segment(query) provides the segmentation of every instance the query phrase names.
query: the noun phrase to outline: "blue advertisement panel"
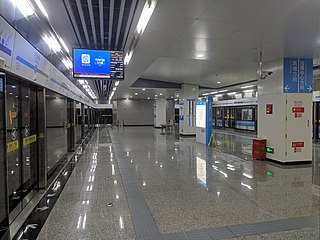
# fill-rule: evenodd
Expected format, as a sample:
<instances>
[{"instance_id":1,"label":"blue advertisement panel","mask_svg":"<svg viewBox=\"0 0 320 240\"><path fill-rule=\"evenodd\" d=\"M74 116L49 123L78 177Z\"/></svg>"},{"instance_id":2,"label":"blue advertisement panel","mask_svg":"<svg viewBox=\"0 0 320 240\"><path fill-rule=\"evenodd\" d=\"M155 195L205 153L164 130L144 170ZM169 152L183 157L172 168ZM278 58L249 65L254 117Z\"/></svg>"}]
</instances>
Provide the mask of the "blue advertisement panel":
<instances>
[{"instance_id":1,"label":"blue advertisement panel","mask_svg":"<svg viewBox=\"0 0 320 240\"><path fill-rule=\"evenodd\" d=\"M97 78L120 79L124 79L124 56L123 52L113 51L96 50L84 49L73 49L73 59L74 67L73 69L75 78Z\"/></svg>"},{"instance_id":2,"label":"blue advertisement panel","mask_svg":"<svg viewBox=\"0 0 320 240\"><path fill-rule=\"evenodd\" d=\"M313 70L313 59L293 58L285 58L284 61L284 79L283 92L286 93L312 93Z\"/></svg>"}]
</instances>

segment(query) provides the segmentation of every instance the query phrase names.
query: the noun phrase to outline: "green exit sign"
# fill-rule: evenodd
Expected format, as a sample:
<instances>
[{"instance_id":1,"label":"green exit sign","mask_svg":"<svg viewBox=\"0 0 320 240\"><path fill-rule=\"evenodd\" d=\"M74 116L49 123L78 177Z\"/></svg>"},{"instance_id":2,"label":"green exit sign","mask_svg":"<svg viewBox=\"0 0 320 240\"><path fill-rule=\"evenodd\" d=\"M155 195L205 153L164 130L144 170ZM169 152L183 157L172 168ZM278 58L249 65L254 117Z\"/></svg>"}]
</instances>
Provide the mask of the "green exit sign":
<instances>
[{"instance_id":1,"label":"green exit sign","mask_svg":"<svg viewBox=\"0 0 320 240\"><path fill-rule=\"evenodd\" d=\"M269 171L266 172L268 176L273 176L273 172Z\"/></svg>"},{"instance_id":2,"label":"green exit sign","mask_svg":"<svg viewBox=\"0 0 320 240\"><path fill-rule=\"evenodd\" d=\"M267 153L274 154L274 148L267 147L266 150Z\"/></svg>"}]
</instances>

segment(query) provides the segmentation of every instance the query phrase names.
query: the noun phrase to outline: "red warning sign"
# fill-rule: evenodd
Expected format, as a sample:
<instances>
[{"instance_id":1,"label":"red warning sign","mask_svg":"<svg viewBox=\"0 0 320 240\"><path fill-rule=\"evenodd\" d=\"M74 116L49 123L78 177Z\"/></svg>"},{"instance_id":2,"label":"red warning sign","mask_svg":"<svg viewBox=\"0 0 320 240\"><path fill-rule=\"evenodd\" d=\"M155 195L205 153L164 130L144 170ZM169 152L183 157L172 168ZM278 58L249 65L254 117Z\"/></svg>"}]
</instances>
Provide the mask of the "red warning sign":
<instances>
[{"instance_id":1,"label":"red warning sign","mask_svg":"<svg viewBox=\"0 0 320 240\"><path fill-rule=\"evenodd\" d=\"M273 114L273 104L266 104L266 114Z\"/></svg>"},{"instance_id":2,"label":"red warning sign","mask_svg":"<svg viewBox=\"0 0 320 240\"><path fill-rule=\"evenodd\" d=\"M295 113L304 113L304 107L292 107L292 112Z\"/></svg>"},{"instance_id":3,"label":"red warning sign","mask_svg":"<svg viewBox=\"0 0 320 240\"><path fill-rule=\"evenodd\" d=\"M292 147L295 148L299 148L304 147L304 142L292 142Z\"/></svg>"}]
</instances>

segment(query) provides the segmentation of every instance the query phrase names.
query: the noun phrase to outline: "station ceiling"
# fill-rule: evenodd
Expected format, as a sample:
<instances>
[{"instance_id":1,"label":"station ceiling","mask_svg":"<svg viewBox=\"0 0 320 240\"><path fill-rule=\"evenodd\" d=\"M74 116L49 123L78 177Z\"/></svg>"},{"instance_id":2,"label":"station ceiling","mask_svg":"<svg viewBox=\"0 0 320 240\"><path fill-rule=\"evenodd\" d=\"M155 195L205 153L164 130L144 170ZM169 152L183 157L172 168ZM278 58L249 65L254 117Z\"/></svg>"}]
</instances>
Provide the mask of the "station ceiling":
<instances>
[{"instance_id":1,"label":"station ceiling","mask_svg":"<svg viewBox=\"0 0 320 240\"><path fill-rule=\"evenodd\" d=\"M131 87L139 78L176 83L183 83L194 84L212 88L220 88L257 79L257 73L260 50L263 62L271 62L284 57L303 57L314 58L318 63L320 48L320 1L315 0L187 0L159 0L149 22L137 45L130 62L126 68L125 81L121 82L113 98L127 98L131 96L141 98L154 97L161 89L147 89L135 96L137 89ZM42 0L50 16L51 24L71 47L85 47L127 50L145 1L141 0L104 0L60 0L56 1ZM101 92L101 84L98 80L95 86L101 98L107 97L108 93ZM103 17L104 27L101 29L100 6L103 1ZM90 12L91 4L95 27L92 27ZM175 89L169 89L167 96L177 93ZM119 20L121 16L122 22L119 28Z\"/></svg>"}]
</instances>

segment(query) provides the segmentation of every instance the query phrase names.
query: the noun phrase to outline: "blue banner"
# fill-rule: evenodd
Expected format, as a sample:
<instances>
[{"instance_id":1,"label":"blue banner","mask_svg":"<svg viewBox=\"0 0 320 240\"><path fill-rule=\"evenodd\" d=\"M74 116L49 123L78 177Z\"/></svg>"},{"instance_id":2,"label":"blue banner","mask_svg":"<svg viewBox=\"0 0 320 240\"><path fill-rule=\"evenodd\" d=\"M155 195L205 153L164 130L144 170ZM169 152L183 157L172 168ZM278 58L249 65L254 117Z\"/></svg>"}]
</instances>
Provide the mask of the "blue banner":
<instances>
[{"instance_id":1,"label":"blue banner","mask_svg":"<svg viewBox=\"0 0 320 240\"><path fill-rule=\"evenodd\" d=\"M313 73L313 59L293 58L285 58L284 61L284 77L283 92L286 93L312 93Z\"/></svg>"}]
</instances>

